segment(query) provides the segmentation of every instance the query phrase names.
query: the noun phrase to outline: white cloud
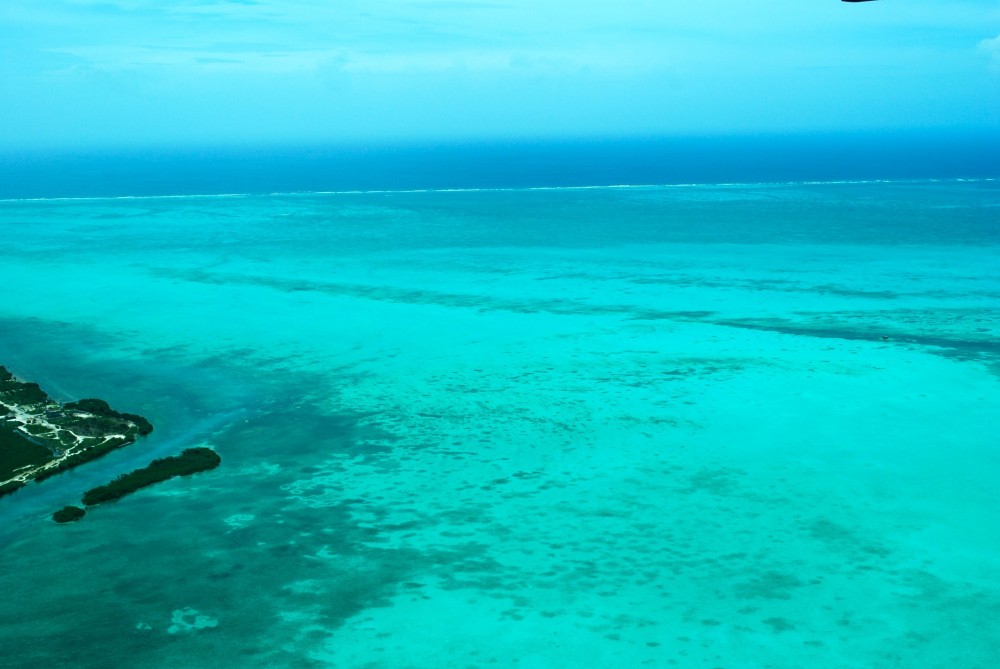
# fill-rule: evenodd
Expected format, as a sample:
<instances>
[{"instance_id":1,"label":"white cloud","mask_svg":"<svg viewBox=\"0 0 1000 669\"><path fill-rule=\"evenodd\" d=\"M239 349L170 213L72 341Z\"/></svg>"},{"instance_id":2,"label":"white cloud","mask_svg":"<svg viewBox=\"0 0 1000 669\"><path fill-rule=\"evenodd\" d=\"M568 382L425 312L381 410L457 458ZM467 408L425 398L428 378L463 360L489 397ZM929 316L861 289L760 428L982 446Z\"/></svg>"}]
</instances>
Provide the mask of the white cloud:
<instances>
[{"instance_id":1,"label":"white cloud","mask_svg":"<svg viewBox=\"0 0 1000 669\"><path fill-rule=\"evenodd\" d=\"M51 141L57 127L78 128L86 111L94 130L87 141L116 140L130 127L134 137L225 137L350 136L584 133L742 132L747 128L866 128L873 118L891 118L898 126L968 124L971 117L995 118L995 92L982 84L984 66L1000 74L1000 0L953 0L944 14L937 0L856 4L778 0L753 4L719 0L679 3L660 0L543 0L88 0L0 0L0 89L12 103L0 106L0 141ZM935 111L927 112L927 89L935 90Z\"/></svg>"},{"instance_id":2,"label":"white cloud","mask_svg":"<svg viewBox=\"0 0 1000 669\"><path fill-rule=\"evenodd\" d=\"M979 50L990 57L992 67L1000 71L1000 34L996 37L991 39L982 40L979 44Z\"/></svg>"}]
</instances>

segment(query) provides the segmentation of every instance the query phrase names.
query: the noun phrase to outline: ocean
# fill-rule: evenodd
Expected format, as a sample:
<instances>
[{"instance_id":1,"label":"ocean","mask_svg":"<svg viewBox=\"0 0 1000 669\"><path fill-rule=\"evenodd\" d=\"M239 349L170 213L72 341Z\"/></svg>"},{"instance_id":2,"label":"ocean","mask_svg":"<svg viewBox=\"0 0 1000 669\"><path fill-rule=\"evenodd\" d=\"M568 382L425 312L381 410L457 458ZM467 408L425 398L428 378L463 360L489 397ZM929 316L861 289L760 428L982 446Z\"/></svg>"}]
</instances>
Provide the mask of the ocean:
<instances>
[{"instance_id":1,"label":"ocean","mask_svg":"<svg viewBox=\"0 0 1000 669\"><path fill-rule=\"evenodd\" d=\"M212 195L70 192L8 186L0 210L3 299L0 303L0 363L62 400L96 397L153 421L153 435L97 461L0 500L0 666L24 669L259 667L321 668L578 667L988 669L999 665L1000 487L1000 182L974 175L965 179L801 180L630 186L498 183L395 184L341 191ZM57 526L48 515L114 476L196 444L211 446L224 458L217 470L167 482L92 510L78 523Z\"/></svg>"}]
</instances>

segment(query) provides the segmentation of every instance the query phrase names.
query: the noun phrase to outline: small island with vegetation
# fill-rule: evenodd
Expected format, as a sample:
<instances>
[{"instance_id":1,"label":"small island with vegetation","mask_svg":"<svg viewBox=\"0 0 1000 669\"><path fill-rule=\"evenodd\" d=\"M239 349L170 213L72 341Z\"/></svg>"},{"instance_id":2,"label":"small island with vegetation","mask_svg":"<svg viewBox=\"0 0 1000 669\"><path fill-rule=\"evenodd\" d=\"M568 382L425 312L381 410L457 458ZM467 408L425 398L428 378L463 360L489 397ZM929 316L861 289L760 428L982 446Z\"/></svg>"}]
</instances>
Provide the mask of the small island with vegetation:
<instances>
[{"instance_id":1,"label":"small island with vegetation","mask_svg":"<svg viewBox=\"0 0 1000 669\"><path fill-rule=\"evenodd\" d=\"M138 437L148 435L154 427L143 416L115 411L104 400L88 399L62 404L53 400L35 383L20 381L6 367L0 366L0 497L15 492L32 480L39 481L102 456L111 451L133 443Z\"/></svg>"},{"instance_id":2,"label":"small island with vegetation","mask_svg":"<svg viewBox=\"0 0 1000 669\"><path fill-rule=\"evenodd\" d=\"M143 416L115 411L103 400L87 399L61 404L50 398L37 384L18 380L6 367L0 366L0 497L15 492L33 480L38 482L134 442L137 438L152 433L153 426ZM155 460L145 467L120 476L106 484L87 491L81 500L85 508L115 500L142 488L174 478L212 469L220 465L221 457L210 448L197 447L184 450L181 454ZM70 523L83 518L87 511L77 506L66 506L51 515L56 523Z\"/></svg>"},{"instance_id":3,"label":"small island with vegetation","mask_svg":"<svg viewBox=\"0 0 1000 669\"><path fill-rule=\"evenodd\" d=\"M221 463L221 457L213 450L206 447L196 447L184 450L180 455L163 458L155 460L145 467L120 476L109 483L89 490L83 496L83 504L88 507L120 498L142 488L174 478L213 469Z\"/></svg>"},{"instance_id":4,"label":"small island with vegetation","mask_svg":"<svg viewBox=\"0 0 1000 669\"><path fill-rule=\"evenodd\" d=\"M86 513L84 509L76 506L67 506L62 509L52 514L53 520L58 523L67 523L76 521L82 518Z\"/></svg>"}]
</instances>

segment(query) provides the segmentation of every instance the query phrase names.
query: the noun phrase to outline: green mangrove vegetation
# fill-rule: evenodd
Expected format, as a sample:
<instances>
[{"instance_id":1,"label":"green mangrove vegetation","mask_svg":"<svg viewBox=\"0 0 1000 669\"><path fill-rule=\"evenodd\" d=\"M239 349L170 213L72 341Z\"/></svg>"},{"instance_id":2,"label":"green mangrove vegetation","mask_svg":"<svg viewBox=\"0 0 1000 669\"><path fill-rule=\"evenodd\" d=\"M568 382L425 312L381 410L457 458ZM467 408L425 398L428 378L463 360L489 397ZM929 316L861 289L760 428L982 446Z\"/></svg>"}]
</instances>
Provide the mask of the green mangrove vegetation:
<instances>
[{"instance_id":1,"label":"green mangrove vegetation","mask_svg":"<svg viewBox=\"0 0 1000 669\"><path fill-rule=\"evenodd\" d=\"M30 480L39 481L102 456L111 451L133 443L138 437L147 435L154 429L148 420L139 415L115 411L103 400L87 399L61 404L48 396L37 384L20 380L4 367L0 365L0 497L16 492Z\"/></svg>"},{"instance_id":2,"label":"green mangrove vegetation","mask_svg":"<svg viewBox=\"0 0 1000 669\"><path fill-rule=\"evenodd\" d=\"M81 519L86 513L84 509L76 506L67 506L62 509L55 512L52 515L53 520L58 523L66 523L75 521Z\"/></svg>"},{"instance_id":3,"label":"green mangrove vegetation","mask_svg":"<svg viewBox=\"0 0 1000 669\"><path fill-rule=\"evenodd\" d=\"M5 421L0 418L0 480L5 480L11 477L20 470L43 465L53 460L55 456L50 449L37 443L26 436L18 433Z\"/></svg>"},{"instance_id":4,"label":"green mangrove vegetation","mask_svg":"<svg viewBox=\"0 0 1000 669\"><path fill-rule=\"evenodd\" d=\"M37 384L19 380L6 367L0 366L0 497L14 493L33 480L37 482L102 456L153 432L152 424L140 415L116 411L104 400L89 398L62 404L53 400ZM217 467L222 460L212 448L188 448L178 455L155 460L145 467L120 476L107 484L88 490L83 497L83 505L87 507L120 498L142 488L179 476L185 476ZM78 521L86 513L82 507L68 506L51 515L57 523Z\"/></svg>"},{"instance_id":5,"label":"green mangrove vegetation","mask_svg":"<svg viewBox=\"0 0 1000 669\"><path fill-rule=\"evenodd\" d=\"M109 425L108 421L111 421L120 428L128 429L134 426L139 436L146 436L152 432L153 427L147 419L139 415L115 411L105 401L98 399L85 399L65 404L64 409L68 411L87 413L99 418L95 422L92 418L88 424L97 427L105 427ZM101 423L100 418L107 419ZM78 425L83 423L74 423Z\"/></svg>"},{"instance_id":6,"label":"green mangrove vegetation","mask_svg":"<svg viewBox=\"0 0 1000 669\"><path fill-rule=\"evenodd\" d=\"M115 500L143 488L175 477L188 475L215 468L220 464L221 458L213 449L203 447L185 449L180 455L155 460L145 467L120 476L109 483L89 490L83 496L83 504L88 507L105 502Z\"/></svg>"},{"instance_id":7,"label":"green mangrove vegetation","mask_svg":"<svg viewBox=\"0 0 1000 669\"><path fill-rule=\"evenodd\" d=\"M132 442L122 439L110 439L105 442L65 457L52 465L36 472L32 478L37 482L44 480L62 472L98 458L116 449Z\"/></svg>"},{"instance_id":8,"label":"green mangrove vegetation","mask_svg":"<svg viewBox=\"0 0 1000 669\"><path fill-rule=\"evenodd\" d=\"M0 485L0 497L10 494L15 492L26 485L26 484L18 480L14 480Z\"/></svg>"}]
</instances>

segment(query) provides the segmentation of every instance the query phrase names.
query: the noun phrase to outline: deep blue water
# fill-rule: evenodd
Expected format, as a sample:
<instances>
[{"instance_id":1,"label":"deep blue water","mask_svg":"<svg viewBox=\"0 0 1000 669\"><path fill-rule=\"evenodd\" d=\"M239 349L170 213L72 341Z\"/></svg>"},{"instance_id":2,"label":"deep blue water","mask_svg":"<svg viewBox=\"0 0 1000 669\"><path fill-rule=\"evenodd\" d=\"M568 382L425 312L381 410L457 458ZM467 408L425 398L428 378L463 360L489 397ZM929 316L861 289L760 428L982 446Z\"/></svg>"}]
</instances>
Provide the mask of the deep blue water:
<instances>
[{"instance_id":1,"label":"deep blue water","mask_svg":"<svg viewBox=\"0 0 1000 669\"><path fill-rule=\"evenodd\" d=\"M986 178L1000 176L1000 134L989 136L954 133L871 134L559 141L515 141L486 143L440 144L111 149L78 151L0 151L0 198L21 198L263 193L316 191L599 186L623 184L758 183L800 181Z\"/></svg>"}]
</instances>

